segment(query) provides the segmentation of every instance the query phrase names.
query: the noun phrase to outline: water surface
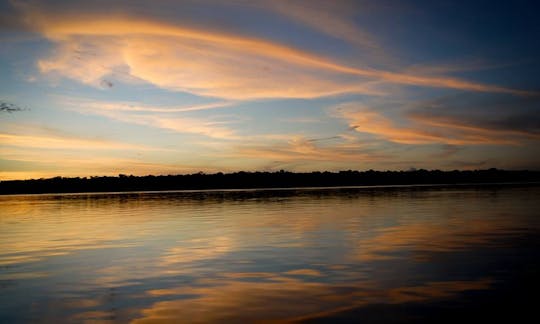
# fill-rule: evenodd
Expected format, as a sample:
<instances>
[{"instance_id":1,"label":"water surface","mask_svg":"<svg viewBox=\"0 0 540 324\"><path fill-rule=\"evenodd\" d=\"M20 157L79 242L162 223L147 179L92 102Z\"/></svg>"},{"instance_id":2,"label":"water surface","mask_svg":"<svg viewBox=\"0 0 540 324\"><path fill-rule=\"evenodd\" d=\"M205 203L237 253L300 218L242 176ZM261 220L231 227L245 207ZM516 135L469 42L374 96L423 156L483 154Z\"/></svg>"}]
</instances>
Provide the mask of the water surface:
<instances>
[{"instance_id":1,"label":"water surface","mask_svg":"<svg viewBox=\"0 0 540 324\"><path fill-rule=\"evenodd\" d=\"M93 194L17 195L0 196L0 322L122 322L149 323L172 322L252 322L257 320L312 322L384 322L453 321L462 319L519 318L531 312L531 304L536 306L539 268L540 188L532 186L490 186L486 187L415 187L360 189L222 191Z\"/></svg>"}]
</instances>

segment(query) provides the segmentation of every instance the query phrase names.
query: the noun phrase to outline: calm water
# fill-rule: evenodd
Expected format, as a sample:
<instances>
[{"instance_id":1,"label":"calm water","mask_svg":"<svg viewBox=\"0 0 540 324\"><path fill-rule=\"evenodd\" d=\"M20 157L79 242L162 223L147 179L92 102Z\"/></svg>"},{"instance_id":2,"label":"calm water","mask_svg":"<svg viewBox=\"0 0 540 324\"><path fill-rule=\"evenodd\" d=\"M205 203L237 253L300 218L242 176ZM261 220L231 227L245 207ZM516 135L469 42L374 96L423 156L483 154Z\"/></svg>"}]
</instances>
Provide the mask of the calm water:
<instances>
[{"instance_id":1,"label":"calm water","mask_svg":"<svg viewBox=\"0 0 540 324\"><path fill-rule=\"evenodd\" d=\"M478 188L419 187L415 188L166 193L132 193L0 196L0 322L125 322L148 323L171 322L251 322L259 320L325 322L348 321L372 323L453 320L463 318L518 318L538 303L540 234L540 187L501 186Z\"/></svg>"}]
</instances>

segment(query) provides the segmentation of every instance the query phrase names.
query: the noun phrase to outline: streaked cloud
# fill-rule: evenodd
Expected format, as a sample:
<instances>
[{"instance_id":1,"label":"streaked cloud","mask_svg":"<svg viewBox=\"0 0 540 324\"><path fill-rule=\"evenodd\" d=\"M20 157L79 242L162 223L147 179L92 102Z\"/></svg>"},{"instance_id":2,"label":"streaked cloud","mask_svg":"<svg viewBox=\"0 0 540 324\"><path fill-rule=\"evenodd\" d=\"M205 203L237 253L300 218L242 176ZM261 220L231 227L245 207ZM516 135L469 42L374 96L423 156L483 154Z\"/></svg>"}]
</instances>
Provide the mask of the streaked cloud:
<instances>
[{"instance_id":1,"label":"streaked cloud","mask_svg":"<svg viewBox=\"0 0 540 324\"><path fill-rule=\"evenodd\" d=\"M352 92L379 94L378 89L373 89L369 80L353 76L353 80L339 80L342 73L327 62L300 51L264 41L183 28L151 21L147 22L131 19L116 19L100 21L91 18L82 23L78 20L61 23L44 24L42 32L59 46L56 56L38 61L39 68L43 73L54 72L84 83L99 86L103 79L119 70L127 71L133 80L143 80L165 89L188 92L199 95L235 99L271 98L275 97L310 98ZM91 53L84 50L84 56L80 55L81 48L91 48Z\"/></svg>"},{"instance_id":2,"label":"streaked cloud","mask_svg":"<svg viewBox=\"0 0 540 324\"><path fill-rule=\"evenodd\" d=\"M475 125L466 120L461 120L446 116L435 116L415 114L411 114L409 118L414 121L426 125L462 133L465 136L475 136L473 135L484 136L494 138L498 137L515 138L517 137L540 140L540 133L537 133L524 130L516 130L500 128L491 128L479 125Z\"/></svg>"},{"instance_id":3,"label":"streaked cloud","mask_svg":"<svg viewBox=\"0 0 540 324\"><path fill-rule=\"evenodd\" d=\"M65 14L49 12L37 6L21 6L25 21L35 30L57 45L54 55L39 60L38 65L42 73L54 73L98 87L111 75L122 75L125 82L148 82L162 88L205 96L244 100L260 98L314 98L349 93L381 94L381 89L373 86L372 81L382 81L388 83L426 87L448 88L469 91L508 93L516 95L530 95L535 93L526 91L443 76L425 75L345 65L327 57L267 40L187 25L178 25L152 18L74 13ZM358 30L335 24L322 29L331 29L340 35L357 34ZM294 16L312 25L317 18L309 10ZM303 11L295 8L290 14Z\"/></svg>"},{"instance_id":4,"label":"streaked cloud","mask_svg":"<svg viewBox=\"0 0 540 324\"><path fill-rule=\"evenodd\" d=\"M389 157L385 153L375 152L366 145L344 141L339 136L328 138L328 140L336 140L330 145L322 145L315 140L299 135L282 136L288 140L274 141L266 144L264 140L257 143L248 143L238 146L235 152L235 155L258 159L263 159L272 161L291 162L312 161L325 162L364 162L381 160Z\"/></svg>"},{"instance_id":5,"label":"streaked cloud","mask_svg":"<svg viewBox=\"0 0 540 324\"><path fill-rule=\"evenodd\" d=\"M24 135L16 134L0 133L0 145L5 146L14 146L30 148L59 149L93 150L156 150L156 148L140 145L116 142L112 141L94 139L72 138L49 136Z\"/></svg>"},{"instance_id":6,"label":"streaked cloud","mask_svg":"<svg viewBox=\"0 0 540 324\"><path fill-rule=\"evenodd\" d=\"M59 98L66 103L73 106L83 106L91 109L102 110L132 112L144 112L169 113L190 112L204 110L208 110L224 108L233 106L236 102L228 101L223 101L204 104L199 104L184 106L151 106L133 102L114 102L94 101L85 99L69 98Z\"/></svg>"},{"instance_id":7,"label":"streaked cloud","mask_svg":"<svg viewBox=\"0 0 540 324\"><path fill-rule=\"evenodd\" d=\"M539 139L539 135L531 132L503 129L488 128L477 125L468 124L466 120L460 120L449 117L429 115L422 115L418 113L404 114L399 123L382 113L368 107L361 103L345 103L332 108L332 114L347 121L350 128L358 132L373 135L380 139L402 144L433 144L464 145L485 144L516 145L520 143L520 139L527 138Z\"/></svg>"},{"instance_id":8,"label":"streaked cloud","mask_svg":"<svg viewBox=\"0 0 540 324\"><path fill-rule=\"evenodd\" d=\"M42 178L61 176L116 175L122 173L138 175L190 173L197 172L202 168L210 170L211 166L203 166L200 161L196 162L179 159L172 161L164 162L162 157L180 155L183 151L170 147L154 146L130 143L110 139L88 138L69 133L65 133L55 129L45 129L28 125L14 125L9 127L10 133L0 133L0 149L2 153L0 180L19 179Z\"/></svg>"},{"instance_id":9,"label":"streaked cloud","mask_svg":"<svg viewBox=\"0 0 540 324\"><path fill-rule=\"evenodd\" d=\"M179 116L171 113L175 113L220 108L225 107L230 105L230 103L219 103L181 107L157 107L142 105L133 106L125 103L105 102L85 100L71 100L67 99L66 103L71 106L70 109L85 114L102 116L114 120L126 123L145 126L167 130L179 133L195 134L205 136L216 139L238 139L237 133L226 125L232 121Z\"/></svg>"},{"instance_id":10,"label":"streaked cloud","mask_svg":"<svg viewBox=\"0 0 540 324\"><path fill-rule=\"evenodd\" d=\"M520 137L524 139L538 139L540 135L540 118L537 113L537 108L540 103L539 98L519 98L504 96L478 96L462 95L458 96L444 97L428 101L413 104L411 108L405 113L409 119L423 123L441 127L458 128L464 130L479 132L487 131L504 133L510 137Z\"/></svg>"},{"instance_id":11,"label":"streaked cloud","mask_svg":"<svg viewBox=\"0 0 540 324\"><path fill-rule=\"evenodd\" d=\"M345 41L361 48L376 49L380 47L376 39L370 34L359 27L355 22L351 14L357 10L362 10L362 6L351 2L337 1L311 1L307 2L289 1L260 1L259 5L268 10L273 10L297 23L305 25L325 34Z\"/></svg>"}]
</instances>

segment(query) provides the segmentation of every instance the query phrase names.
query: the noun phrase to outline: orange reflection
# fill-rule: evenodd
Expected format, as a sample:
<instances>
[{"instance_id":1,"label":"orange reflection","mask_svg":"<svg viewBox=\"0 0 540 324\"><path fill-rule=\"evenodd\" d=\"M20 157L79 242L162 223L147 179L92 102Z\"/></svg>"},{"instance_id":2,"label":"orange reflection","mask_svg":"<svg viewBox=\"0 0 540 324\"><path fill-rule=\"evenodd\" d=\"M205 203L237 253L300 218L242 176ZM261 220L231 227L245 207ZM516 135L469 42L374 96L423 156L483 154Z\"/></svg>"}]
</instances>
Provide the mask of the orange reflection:
<instances>
[{"instance_id":1,"label":"orange reflection","mask_svg":"<svg viewBox=\"0 0 540 324\"><path fill-rule=\"evenodd\" d=\"M387 289L377 287L375 282L359 282L346 285L309 282L276 276L273 281L257 282L246 282L226 280L205 280L205 287L184 286L172 289L148 292L153 296L174 295L183 295L188 297L175 300L157 302L149 308L142 310L143 317L134 321L134 323L163 323L185 321L196 323L233 321L248 322L256 321L273 322L292 322L326 316L375 303L393 304L413 302L426 302L434 299L451 298L464 291L489 289L492 282L489 278L472 281L430 282L423 286L399 287Z\"/></svg>"},{"instance_id":2,"label":"orange reflection","mask_svg":"<svg viewBox=\"0 0 540 324\"><path fill-rule=\"evenodd\" d=\"M113 304L106 296L119 296L129 309L118 313L144 323L175 321L205 322L252 321L262 319L277 321L294 321L328 316L376 304L426 303L435 300L456 298L463 291L490 289L496 281L488 274L470 273L470 280L432 273L424 268L413 281L408 275L406 265L425 266L430 257L441 252L463 252L488 247L494 251L506 243L493 239L494 233L503 239L525 229L538 229L540 224L536 216L537 192L521 190L509 191L443 189L401 190L318 191L310 194L300 191L291 194L223 192L132 194L18 196L0 197L0 227L2 231L0 261L11 262L4 278L20 283L48 276L39 283L54 292L58 291L54 281L49 286L48 279L58 277L57 267L44 270L40 266L55 263L54 255L61 255L56 266L70 265L71 281L65 277L70 298L53 305L80 312L73 320L107 320L118 315L106 307ZM116 287L123 289L122 294L111 291ZM380 258L387 258L381 269Z\"/></svg>"},{"instance_id":3,"label":"orange reflection","mask_svg":"<svg viewBox=\"0 0 540 324\"><path fill-rule=\"evenodd\" d=\"M391 253L402 251L412 251L415 258L422 259L426 257L432 252L448 252L460 250L464 250L473 246L483 246L495 244L488 235L490 233L499 233L512 230L512 220L500 220L496 222L492 220L488 220L472 219L466 223L452 224L433 224L427 223L407 224L386 228L379 233L376 233L374 237L362 239L357 242L357 251L353 257L363 261L381 260L394 258Z\"/></svg>"}]
</instances>

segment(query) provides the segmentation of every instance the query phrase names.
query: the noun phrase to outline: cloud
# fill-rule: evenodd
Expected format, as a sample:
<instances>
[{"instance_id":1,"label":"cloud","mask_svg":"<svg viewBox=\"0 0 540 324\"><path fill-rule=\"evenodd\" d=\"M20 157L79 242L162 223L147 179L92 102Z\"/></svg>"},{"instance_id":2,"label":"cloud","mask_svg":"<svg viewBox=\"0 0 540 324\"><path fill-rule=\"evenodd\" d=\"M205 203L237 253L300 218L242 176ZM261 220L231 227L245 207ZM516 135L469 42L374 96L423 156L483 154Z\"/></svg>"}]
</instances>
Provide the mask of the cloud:
<instances>
[{"instance_id":1,"label":"cloud","mask_svg":"<svg viewBox=\"0 0 540 324\"><path fill-rule=\"evenodd\" d=\"M539 98L524 98L501 95L486 94L480 95L463 94L454 96L443 97L428 101L417 103L413 103L405 113L406 118L415 123L430 127L450 130L455 133L468 134L474 134L496 138L506 138L511 141L540 140L540 118L537 113Z\"/></svg>"},{"instance_id":2,"label":"cloud","mask_svg":"<svg viewBox=\"0 0 540 324\"><path fill-rule=\"evenodd\" d=\"M235 155L255 159L261 159L291 163L292 162L335 162L346 163L357 162L355 163L378 161L387 158L389 155L374 151L365 145L361 145L342 140L341 136L335 136L322 139L310 139L300 135L286 135L281 137L286 140L276 141L264 144L258 143L248 143L237 146ZM334 141L329 145L321 145L317 143L325 141Z\"/></svg>"},{"instance_id":3,"label":"cloud","mask_svg":"<svg viewBox=\"0 0 540 324\"><path fill-rule=\"evenodd\" d=\"M0 112L4 112L11 113L26 110L12 103L1 101L0 102Z\"/></svg>"},{"instance_id":4,"label":"cloud","mask_svg":"<svg viewBox=\"0 0 540 324\"><path fill-rule=\"evenodd\" d=\"M186 163L173 163L153 162L166 155L175 154L175 150L168 148L129 143L114 140L82 137L52 129L33 127L35 125L10 125L9 132L0 132L0 148L2 153L0 179L23 179L62 176L86 176L90 174L101 175L115 175L119 173L138 174L138 175L189 172L197 172L202 166Z\"/></svg>"},{"instance_id":5,"label":"cloud","mask_svg":"<svg viewBox=\"0 0 540 324\"><path fill-rule=\"evenodd\" d=\"M380 46L375 38L355 24L353 20L352 13L359 9L358 6L350 2L338 1L315 1L303 2L281 1L264 1L259 4L266 9L273 10L279 14L289 18L297 23L305 25L318 31L335 38L340 39L362 48L375 49L379 48Z\"/></svg>"},{"instance_id":6,"label":"cloud","mask_svg":"<svg viewBox=\"0 0 540 324\"><path fill-rule=\"evenodd\" d=\"M481 161L471 161L451 160L453 161L449 161L448 165L461 170L465 169L468 170L481 169L485 169L488 167L493 167L494 163L493 161L489 162L485 160ZM522 169L526 169L528 168L524 168Z\"/></svg>"},{"instance_id":7,"label":"cloud","mask_svg":"<svg viewBox=\"0 0 540 324\"><path fill-rule=\"evenodd\" d=\"M234 99L270 98L277 97L308 98L351 92L378 93L367 80L356 77L352 81L338 80L341 73L330 68L320 69L325 63L305 53L268 42L178 27L157 22L119 19L101 21L93 19L82 24L77 21L60 24L46 24L42 27L44 35L58 44L57 54L38 63L40 70L45 73L54 72L88 84L99 86L104 78L112 74L115 68L126 70L135 80L143 80L165 89L188 92L198 95ZM82 49L89 48L83 58L73 54Z\"/></svg>"},{"instance_id":8,"label":"cloud","mask_svg":"<svg viewBox=\"0 0 540 324\"><path fill-rule=\"evenodd\" d=\"M0 180L49 178L58 176L71 177L95 175L102 176L115 176L119 174L147 175L151 174L158 175L193 173L203 170L210 172L217 172L222 170L203 165L200 161L194 162L159 162L145 161L135 158L111 157L85 153L90 151L77 151L55 150L54 155L38 150L30 151L26 149L8 148L2 148L2 158L7 160L0 161L3 165L7 161L14 165L9 170L3 168L0 172Z\"/></svg>"},{"instance_id":9,"label":"cloud","mask_svg":"<svg viewBox=\"0 0 540 324\"><path fill-rule=\"evenodd\" d=\"M85 114L89 114L101 116L121 122L163 129L179 133L194 134L201 135L216 139L230 140L239 138L235 131L224 125L231 122L231 121L189 117L178 117L170 114L174 113L219 108L229 106L231 103L216 103L199 105L184 107L157 107L141 105L135 105L128 103L103 102L97 101L70 99L65 102L69 105L72 110Z\"/></svg>"},{"instance_id":10,"label":"cloud","mask_svg":"<svg viewBox=\"0 0 540 324\"><path fill-rule=\"evenodd\" d=\"M539 134L525 131L494 128L471 124L466 120L435 114L422 114L417 112L405 114L405 119L399 123L382 113L369 108L360 103L346 103L334 107L331 113L335 116L346 120L351 129L361 133L373 135L381 139L400 144L436 144L459 145L487 144L518 145L525 139L536 139L540 138Z\"/></svg>"},{"instance_id":11,"label":"cloud","mask_svg":"<svg viewBox=\"0 0 540 324\"><path fill-rule=\"evenodd\" d=\"M432 105L428 103L421 104L407 112L408 118L419 122L436 126L445 127L481 132L498 132L510 135L533 139L540 137L540 118L536 111L535 101L529 103L517 100L506 101L494 98L490 98L490 100L467 102L454 102L452 99L442 100ZM495 99L496 103L492 103Z\"/></svg>"},{"instance_id":12,"label":"cloud","mask_svg":"<svg viewBox=\"0 0 540 324\"><path fill-rule=\"evenodd\" d=\"M104 88L112 88L114 85L114 83L105 79L104 79L100 81L100 85Z\"/></svg>"},{"instance_id":13,"label":"cloud","mask_svg":"<svg viewBox=\"0 0 540 324\"><path fill-rule=\"evenodd\" d=\"M94 101L83 99L61 97L59 98L69 105L82 106L97 110L121 111L128 112L138 112L161 113L168 113L189 112L205 110L210 110L224 108L233 106L236 102L232 101L221 101L209 103L180 106L152 106L134 102L110 102Z\"/></svg>"},{"instance_id":14,"label":"cloud","mask_svg":"<svg viewBox=\"0 0 540 324\"><path fill-rule=\"evenodd\" d=\"M512 139L517 137L540 140L540 133L523 130L508 129L475 124L465 119L459 119L448 116L444 116L422 115L417 113L415 114L410 114L409 118L417 123L451 131L455 133L460 133L465 138L474 138L476 135L479 139L483 137L496 139L497 138L508 138L512 143Z\"/></svg>"},{"instance_id":15,"label":"cloud","mask_svg":"<svg viewBox=\"0 0 540 324\"><path fill-rule=\"evenodd\" d=\"M12 146L30 148L55 149L96 150L160 150L155 148L142 145L124 143L112 141L95 139L74 138L54 136L32 135L25 135L4 133L0 133L0 141L2 146Z\"/></svg>"},{"instance_id":16,"label":"cloud","mask_svg":"<svg viewBox=\"0 0 540 324\"><path fill-rule=\"evenodd\" d=\"M450 88L469 91L510 93L516 95L530 95L531 92L448 77L395 72L385 70L347 66L313 53L265 40L188 25L180 25L149 17L144 18L125 15L65 12L54 13L35 5L20 6L25 21L35 30L57 45L53 55L39 60L38 65L42 73L54 73L98 87L103 80L109 80L110 75L123 75L123 81L130 82L146 81L164 89L193 93L197 95L242 100L262 98L312 98L350 93L382 94L379 82L426 87ZM358 30L348 31L352 27L347 24L340 27L332 27L336 34L348 38ZM316 19L309 13L298 14L297 10L290 13L312 24Z\"/></svg>"},{"instance_id":17,"label":"cloud","mask_svg":"<svg viewBox=\"0 0 540 324\"><path fill-rule=\"evenodd\" d=\"M443 144L440 152L438 152L431 154L431 157L437 159L446 159L454 155L459 152L462 148L463 147L453 145Z\"/></svg>"},{"instance_id":18,"label":"cloud","mask_svg":"<svg viewBox=\"0 0 540 324\"><path fill-rule=\"evenodd\" d=\"M436 63L429 63L415 64L408 67L404 70L406 73L410 73L426 75L449 74L461 72L465 72L485 70L499 69L516 65L523 62L518 62L514 61L512 62L498 63L483 59L477 58L459 59L455 58L447 61L439 61Z\"/></svg>"}]
</instances>

